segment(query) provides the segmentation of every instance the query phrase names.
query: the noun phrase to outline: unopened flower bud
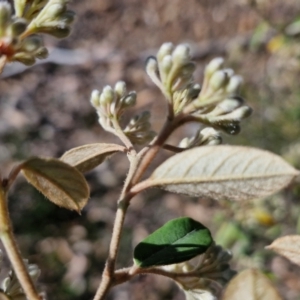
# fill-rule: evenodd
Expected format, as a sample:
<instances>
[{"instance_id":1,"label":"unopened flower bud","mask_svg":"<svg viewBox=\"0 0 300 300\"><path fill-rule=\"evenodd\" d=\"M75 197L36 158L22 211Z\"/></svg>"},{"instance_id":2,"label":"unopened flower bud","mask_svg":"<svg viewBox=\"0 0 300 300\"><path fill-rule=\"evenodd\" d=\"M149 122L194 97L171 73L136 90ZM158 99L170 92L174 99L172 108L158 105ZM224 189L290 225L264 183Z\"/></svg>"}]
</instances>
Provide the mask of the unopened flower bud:
<instances>
[{"instance_id":1,"label":"unopened flower bud","mask_svg":"<svg viewBox=\"0 0 300 300\"><path fill-rule=\"evenodd\" d=\"M207 127L207 128L202 129L200 133L202 137L201 140L201 145L217 145L222 143L222 138L219 132L215 130L215 129L211 127Z\"/></svg>"},{"instance_id":2,"label":"unopened flower bud","mask_svg":"<svg viewBox=\"0 0 300 300\"><path fill-rule=\"evenodd\" d=\"M38 266L33 264L28 266L28 271L30 276L34 281L39 277L41 272Z\"/></svg>"},{"instance_id":3,"label":"unopened flower bud","mask_svg":"<svg viewBox=\"0 0 300 300\"><path fill-rule=\"evenodd\" d=\"M36 58L40 59L44 59L48 57L49 53L47 49L48 48L46 48L42 46L43 47L41 47L36 51L34 55L35 55Z\"/></svg>"},{"instance_id":4,"label":"unopened flower bud","mask_svg":"<svg viewBox=\"0 0 300 300\"><path fill-rule=\"evenodd\" d=\"M172 54L172 58L174 62L175 63L180 65L184 64L189 61L190 61L191 57L190 54L190 49L188 45L184 44L179 44L175 49Z\"/></svg>"},{"instance_id":5,"label":"unopened flower bud","mask_svg":"<svg viewBox=\"0 0 300 300\"><path fill-rule=\"evenodd\" d=\"M98 108L100 104L100 92L97 90L93 90L91 94L90 101L93 107Z\"/></svg>"},{"instance_id":6,"label":"unopened flower bud","mask_svg":"<svg viewBox=\"0 0 300 300\"><path fill-rule=\"evenodd\" d=\"M126 92L126 86L125 82L121 81L118 81L115 85L114 89L116 93L120 98L124 96Z\"/></svg>"},{"instance_id":7,"label":"unopened flower bud","mask_svg":"<svg viewBox=\"0 0 300 300\"><path fill-rule=\"evenodd\" d=\"M41 27L40 32L43 32L51 35L57 38L64 38L68 36L69 35L71 30L69 26L68 27L65 23L57 24L57 26L53 27L46 28L48 27L42 28Z\"/></svg>"},{"instance_id":8,"label":"unopened flower bud","mask_svg":"<svg viewBox=\"0 0 300 300\"><path fill-rule=\"evenodd\" d=\"M158 70L158 64L156 58L152 56L151 56L147 58L146 65L146 71L148 75L156 73Z\"/></svg>"},{"instance_id":9,"label":"unopened flower bud","mask_svg":"<svg viewBox=\"0 0 300 300\"><path fill-rule=\"evenodd\" d=\"M185 138L181 140L178 146L181 148L188 148L190 144L190 139L187 137L185 137Z\"/></svg>"},{"instance_id":10,"label":"unopened flower bud","mask_svg":"<svg viewBox=\"0 0 300 300\"><path fill-rule=\"evenodd\" d=\"M162 71L166 74L168 74L169 73L171 69L173 64L172 57L171 55L166 55L163 59L160 66L161 66Z\"/></svg>"},{"instance_id":11,"label":"unopened flower bud","mask_svg":"<svg viewBox=\"0 0 300 300\"><path fill-rule=\"evenodd\" d=\"M110 85L109 87L108 85L104 87L102 93L100 97L100 104L102 105L112 103L114 100L114 92Z\"/></svg>"},{"instance_id":12,"label":"unopened flower bud","mask_svg":"<svg viewBox=\"0 0 300 300\"><path fill-rule=\"evenodd\" d=\"M74 21L75 17L75 13L73 11L67 10L69 11L65 11L60 17L60 20L66 23L66 24L70 24Z\"/></svg>"},{"instance_id":13,"label":"unopened flower bud","mask_svg":"<svg viewBox=\"0 0 300 300\"><path fill-rule=\"evenodd\" d=\"M174 48L174 45L173 44L169 42L170 43L164 43L160 48L157 54L157 57L158 61L162 61L163 58L167 55L171 55Z\"/></svg>"},{"instance_id":14,"label":"unopened flower bud","mask_svg":"<svg viewBox=\"0 0 300 300\"><path fill-rule=\"evenodd\" d=\"M251 115L252 111L252 109L248 106L243 106L239 108L238 108L229 114L225 115L224 118L225 120L225 118L229 120L241 120Z\"/></svg>"},{"instance_id":15,"label":"unopened flower bud","mask_svg":"<svg viewBox=\"0 0 300 300\"><path fill-rule=\"evenodd\" d=\"M224 59L220 57L216 58L215 57L212 61L211 59L210 63L206 66L205 71L205 75L209 76L209 77L214 73L219 70L223 67Z\"/></svg>"},{"instance_id":16,"label":"unopened flower bud","mask_svg":"<svg viewBox=\"0 0 300 300\"><path fill-rule=\"evenodd\" d=\"M12 15L11 5L7 2L0 2L0 32L2 36L3 34L4 29L5 31L6 26L8 26L11 20L11 13Z\"/></svg>"},{"instance_id":17,"label":"unopened flower bud","mask_svg":"<svg viewBox=\"0 0 300 300\"><path fill-rule=\"evenodd\" d=\"M131 107L135 105L137 96L136 93L137 92L132 91L134 92L130 92L127 96L125 96L123 101L122 101L126 108L127 107Z\"/></svg>"},{"instance_id":18,"label":"unopened flower bud","mask_svg":"<svg viewBox=\"0 0 300 300\"><path fill-rule=\"evenodd\" d=\"M48 4L44 9L45 9L44 14L45 12L45 20L47 17L47 20L51 19L54 20L59 17L64 13L66 9L65 4L59 3L57 3L51 4L49 1Z\"/></svg>"},{"instance_id":19,"label":"unopened flower bud","mask_svg":"<svg viewBox=\"0 0 300 300\"><path fill-rule=\"evenodd\" d=\"M14 55L14 60L18 61L24 64L25 65L30 66L34 64L35 62L35 57L33 55L25 53L26 52L19 52Z\"/></svg>"},{"instance_id":20,"label":"unopened flower bud","mask_svg":"<svg viewBox=\"0 0 300 300\"><path fill-rule=\"evenodd\" d=\"M230 94L238 94L240 87L243 81L242 77L238 75L236 75L231 77L229 82L226 88L226 92Z\"/></svg>"},{"instance_id":21,"label":"unopened flower bud","mask_svg":"<svg viewBox=\"0 0 300 300\"><path fill-rule=\"evenodd\" d=\"M189 88L188 93L188 97L191 99L195 99L199 94L201 90L201 86L198 84L194 84Z\"/></svg>"},{"instance_id":22,"label":"unopened flower bud","mask_svg":"<svg viewBox=\"0 0 300 300\"><path fill-rule=\"evenodd\" d=\"M243 99L239 97L234 97L236 98L230 98L226 99L221 102L209 113L206 115L213 116L217 116L230 113L231 112L241 106L244 102L244 100Z\"/></svg>"},{"instance_id":23,"label":"unopened flower bud","mask_svg":"<svg viewBox=\"0 0 300 300\"><path fill-rule=\"evenodd\" d=\"M227 69L222 69L222 71L226 73L229 78L231 78L234 74L234 70L230 68L225 68Z\"/></svg>"},{"instance_id":24,"label":"unopened flower bud","mask_svg":"<svg viewBox=\"0 0 300 300\"><path fill-rule=\"evenodd\" d=\"M210 87L215 91L216 91L226 86L226 85L228 81L228 74L221 70L220 71L216 71L212 76L209 81Z\"/></svg>"},{"instance_id":25,"label":"unopened flower bud","mask_svg":"<svg viewBox=\"0 0 300 300\"><path fill-rule=\"evenodd\" d=\"M37 49L41 47L42 43L42 41L41 37L36 35L31 35L33 36L30 36L24 40L22 47L26 52L33 52L37 50Z\"/></svg>"},{"instance_id":26,"label":"unopened flower bud","mask_svg":"<svg viewBox=\"0 0 300 300\"><path fill-rule=\"evenodd\" d=\"M18 18L15 22L11 24L10 28L11 34L14 37L16 37L22 34L26 29L27 25L27 21L25 20L26 19Z\"/></svg>"}]
</instances>

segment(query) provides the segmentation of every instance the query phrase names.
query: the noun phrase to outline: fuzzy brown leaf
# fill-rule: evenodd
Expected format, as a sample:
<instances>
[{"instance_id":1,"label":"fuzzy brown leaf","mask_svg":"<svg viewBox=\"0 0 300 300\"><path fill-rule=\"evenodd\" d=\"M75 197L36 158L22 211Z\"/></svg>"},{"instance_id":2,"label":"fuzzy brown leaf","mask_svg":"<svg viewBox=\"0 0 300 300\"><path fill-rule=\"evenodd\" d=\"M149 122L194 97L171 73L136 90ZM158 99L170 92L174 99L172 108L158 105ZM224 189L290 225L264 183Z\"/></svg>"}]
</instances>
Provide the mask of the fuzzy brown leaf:
<instances>
[{"instance_id":1,"label":"fuzzy brown leaf","mask_svg":"<svg viewBox=\"0 0 300 300\"><path fill-rule=\"evenodd\" d=\"M151 177L147 181L148 186L157 186L170 191L195 196L200 196L212 198L218 200L222 199L245 200L267 196L276 192L288 185L300 172L291 166L280 157L270 152L248 147L220 145L222 146L204 146L191 149L175 155L167 160L155 170Z\"/></svg>"},{"instance_id":2,"label":"fuzzy brown leaf","mask_svg":"<svg viewBox=\"0 0 300 300\"><path fill-rule=\"evenodd\" d=\"M275 240L271 245L265 248L270 249L285 257L291 261L299 266L300 266L300 235L289 235L291 236L287 236L281 237Z\"/></svg>"},{"instance_id":3,"label":"fuzzy brown leaf","mask_svg":"<svg viewBox=\"0 0 300 300\"><path fill-rule=\"evenodd\" d=\"M272 285L268 278L257 270L252 269L248 269L243 271L231 280L224 293L223 300L241 300L239 299L248 300L256 300L260 299L267 300L280 300L282 299L276 290Z\"/></svg>"},{"instance_id":4,"label":"fuzzy brown leaf","mask_svg":"<svg viewBox=\"0 0 300 300\"><path fill-rule=\"evenodd\" d=\"M29 183L31 184L47 197L51 202L70 210L75 210L79 212L85 205L89 196L89 188L85 179L81 173L75 168L57 159L49 158L44 158L34 157L24 162L20 167Z\"/></svg>"},{"instance_id":5,"label":"fuzzy brown leaf","mask_svg":"<svg viewBox=\"0 0 300 300\"><path fill-rule=\"evenodd\" d=\"M79 171L84 173L89 171L93 169L99 165L107 158L119 151L124 151L125 147L120 145L114 144L97 143L93 144L89 144L74 148L66 152L61 158L61 160L69 164L74 167L76 167Z\"/></svg>"}]
</instances>

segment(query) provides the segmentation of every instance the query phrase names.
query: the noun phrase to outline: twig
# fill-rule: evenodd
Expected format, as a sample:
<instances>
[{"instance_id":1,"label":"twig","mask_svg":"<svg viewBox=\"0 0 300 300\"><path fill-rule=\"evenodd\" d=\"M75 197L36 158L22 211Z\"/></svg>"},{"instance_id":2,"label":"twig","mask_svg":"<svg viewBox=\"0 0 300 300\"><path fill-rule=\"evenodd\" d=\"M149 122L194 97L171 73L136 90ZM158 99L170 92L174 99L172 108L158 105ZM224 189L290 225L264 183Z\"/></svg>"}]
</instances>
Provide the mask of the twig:
<instances>
[{"instance_id":1,"label":"twig","mask_svg":"<svg viewBox=\"0 0 300 300\"><path fill-rule=\"evenodd\" d=\"M38 294L33 283L31 278L28 273L27 269L22 258L12 232L12 228L9 216L7 205L6 188L5 190L1 185L0 190L0 237L9 259L11 263L15 273L25 294L28 299L33 300L39 300L41 299Z\"/></svg>"}]
</instances>

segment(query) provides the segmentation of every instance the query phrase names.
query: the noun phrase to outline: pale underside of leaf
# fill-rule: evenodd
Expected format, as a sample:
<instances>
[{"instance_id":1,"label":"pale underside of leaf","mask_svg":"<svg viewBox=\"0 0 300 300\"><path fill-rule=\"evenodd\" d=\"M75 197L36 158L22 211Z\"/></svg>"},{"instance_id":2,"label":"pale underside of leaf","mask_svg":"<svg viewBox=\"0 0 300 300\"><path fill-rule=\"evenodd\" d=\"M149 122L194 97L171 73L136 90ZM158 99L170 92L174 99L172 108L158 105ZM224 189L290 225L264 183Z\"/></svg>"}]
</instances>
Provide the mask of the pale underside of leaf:
<instances>
[{"instance_id":1,"label":"pale underside of leaf","mask_svg":"<svg viewBox=\"0 0 300 300\"><path fill-rule=\"evenodd\" d=\"M81 172L87 172L93 169L102 163L105 159L109 157L115 153L120 151L124 151L125 147L120 145L115 144L95 143L94 144L90 144L77 147L70 150L65 153L61 158L61 160L67 163L76 168Z\"/></svg>"},{"instance_id":2,"label":"pale underside of leaf","mask_svg":"<svg viewBox=\"0 0 300 300\"><path fill-rule=\"evenodd\" d=\"M79 211L85 206L89 196L89 188L83 175L75 168L57 159L47 158L37 158L32 158L23 163L21 167L24 175L29 182L31 184L47 197L52 202L67 209Z\"/></svg>"},{"instance_id":3,"label":"pale underside of leaf","mask_svg":"<svg viewBox=\"0 0 300 300\"><path fill-rule=\"evenodd\" d=\"M200 197L208 197L218 200L222 199L245 200L268 196L287 186L300 172L295 169L286 162L280 157L270 152L248 147L220 145L218 146L204 146L185 151L175 155L170 158L157 168L149 179L149 186L158 186L170 191Z\"/></svg>"},{"instance_id":4,"label":"pale underside of leaf","mask_svg":"<svg viewBox=\"0 0 300 300\"><path fill-rule=\"evenodd\" d=\"M184 291L185 292L186 300L217 300L217 298L209 291L208 291L197 289L194 290Z\"/></svg>"},{"instance_id":5,"label":"pale underside of leaf","mask_svg":"<svg viewBox=\"0 0 300 300\"><path fill-rule=\"evenodd\" d=\"M291 236L287 236L281 237L275 240L270 246L269 246L265 248L270 249L285 257L291 261L299 266L300 266L300 235L289 235Z\"/></svg>"},{"instance_id":6,"label":"pale underside of leaf","mask_svg":"<svg viewBox=\"0 0 300 300\"><path fill-rule=\"evenodd\" d=\"M282 300L275 288L272 285L268 278L257 270L249 269L244 271L239 274L232 280L231 280L224 293L223 300Z\"/></svg>"}]
</instances>

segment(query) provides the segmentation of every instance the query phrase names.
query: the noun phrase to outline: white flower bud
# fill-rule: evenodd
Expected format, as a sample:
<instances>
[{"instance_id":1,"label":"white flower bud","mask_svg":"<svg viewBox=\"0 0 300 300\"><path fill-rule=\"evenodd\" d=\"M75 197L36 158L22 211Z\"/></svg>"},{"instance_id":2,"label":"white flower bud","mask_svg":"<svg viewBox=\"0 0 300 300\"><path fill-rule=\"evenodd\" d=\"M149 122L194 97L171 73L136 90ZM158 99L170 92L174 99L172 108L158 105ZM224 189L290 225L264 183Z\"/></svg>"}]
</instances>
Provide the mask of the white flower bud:
<instances>
[{"instance_id":1,"label":"white flower bud","mask_svg":"<svg viewBox=\"0 0 300 300\"><path fill-rule=\"evenodd\" d=\"M247 106L243 106L239 108L238 108L231 113L224 116L224 121L225 119L230 120L240 120L245 118L251 115L252 111L253 110L249 107Z\"/></svg>"},{"instance_id":2,"label":"white flower bud","mask_svg":"<svg viewBox=\"0 0 300 300\"><path fill-rule=\"evenodd\" d=\"M171 55L174 48L174 45L173 44L169 42L170 43L166 43L162 44L162 45L159 50L157 54L157 57L158 61L162 61L163 58L167 55Z\"/></svg>"},{"instance_id":3,"label":"white flower bud","mask_svg":"<svg viewBox=\"0 0 300 300\"><path fill-rule=\"evenodd\" d=\"M126 92L126 86L125 82L121 81L118 81L115 85L114 89L116 93L120 98L124 96Z\"/></svg>"},{"instance_id":4,"label":"white flower bud","mask_svg":"<svg viewBox=\"0 0 300 300\"><path fill-rule=\"evenodd\" d=\"M45 16L45 20L46 18L48 22L50 20L48 19L54 20L65 12L66 8L65 4L58 3L52 4L49 3L48 8L46 5Z\"/></svg>"},{"instance_id":5,"label":"white flower bud","mask_svg":"<svg viewBox=\"0 0 300 300\"><path fill-rule=\"evenodd\" d=\"M158 70L158 64L156 59L154 58L156 57L151 56L147 59L146 64L146 70L147 74L151 77L151 75L156 73Z\"/></svg>"},{"instance_id":6,"label":"white flower bud","mask_svg":"<svg viewBox=\"0 0 300 300\"><path fill-rule=\"evenodd\" d=\"M206 66L205 71L205 75L209 76L209 77L214 73L219 70L223 67L224 59L220 57L216 58L215 57L212 61L211 59L210 63Z\"/></svg>"},{"instance_id":7,"label":"white flower bud","mask_svg":"<svg viewBox=\"0 0 300 300\"><path fill-rule=\"evenodd\" d=\"M234 70L230 68L225 68L227 69L222 69L222 71L226 73L229 78L231 78L234 74Z\"/></svg>"},{"instance_id":8,"label":"white flower bud","mask_svg":"<svg viewBox=\"0 0 300 300\"><path fill-rule=\"evenodd\" d=\"M240 87L243 81L242 77L238 75L236 75L231 77L229 82L226 88L226 92L230 94L238 94Z\"/></svg>"},{"instance_id":9,"label":"white flower bud","mask_svg":"<svg viewBox=\"0 0 300 300\"><path fill-rule=\"evenodd\" d=\"M190 51L190 49L188 45L184 44L181 44L177 46L173 52L172 55L173 62L180 65L184 64L189 61L191 60Z\"/></svg>"},{"instance_id":10,"label":"white flower bud","mask_svg":"<svg viewBox=\"0 0 300 300\"><path fill-rule=\"evenodd\" d=\"M5 27L10 23L11 19L12 10L11 9L11 5L7 2L0 2L0 29L1 31L5 30ZM3 32L0 33L3 34Z\"/></svg>"},{"instance_id":11,"label":"white flower bud","mask_svg":"<svg viewBox=\"0 0 300 300\"><path fill-rule=\"evenodd\" d=\"M167 75L170 71L172 67L173 64L172 57L171 55L166 55L163 59L161 63L161 68L163 73Z\"/></svg>"},{"instance_id":12,"label":"white flower bud","mask_svg":"<svg viewBox=\"0 0 300 300\"><path fill-rule=\"evenodd\" d=\"M229 113L231 112L242 105L244 102L245 101L241 98L238 97L234 98L230 98L226 99L221 102L209 113L206 115L213 116L217 116Z\"/></svg>"},{"instance_id":13,"label":"white flower bud","mask_svg":"<svg viewBox=\"0 0 300 300\"><path fill-rule=\"evenodd\" d=\"M113 102L114 100L114 92L111 86L108 85L104 87L102 93L100 97L100 103L103 104L108 104Z\"/></svg>"},{"instance_id":14,"label":"white flower bud","mask_svg":"<svg viewBox=\"0 0 300 300\"><path fill-rule=\"evenodd\" d=\"M91 94L90 101L93 107L98 108L100 104L100 92L97 90L93 90Z\"/></svg>"},{"instance_id":15,"label":"white flower bud","mask_svg":"<svg viewBox=\"0 0 300 300\"><path fill-rule=\"evenodd\" d=\"M214 73L210 79L209 82L210 87L215 91L216 91L222 88L227 84L228 80L228 75L224 71L220 70Z\"/></svg>"}]
</instances>

